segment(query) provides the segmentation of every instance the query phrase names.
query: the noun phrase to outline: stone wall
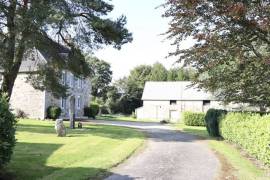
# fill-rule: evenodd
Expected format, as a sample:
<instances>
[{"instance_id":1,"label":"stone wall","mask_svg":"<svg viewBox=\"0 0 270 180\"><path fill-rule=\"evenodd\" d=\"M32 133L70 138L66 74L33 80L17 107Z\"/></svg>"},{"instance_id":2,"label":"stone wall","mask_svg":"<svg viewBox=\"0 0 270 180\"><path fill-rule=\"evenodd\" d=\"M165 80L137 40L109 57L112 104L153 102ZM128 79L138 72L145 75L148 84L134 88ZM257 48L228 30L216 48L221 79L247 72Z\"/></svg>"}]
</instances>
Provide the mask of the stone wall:
<instances>
[{"instance_id":1,"label":"stone wall","mask_svg":"<svg viewBox=\"0 0 270 180\"><path fill-rule=\"evenodd\" d=\"M23 111L30 118L44 119L45 117L45 92L38 90L34 89L31 85L30 83L26 82L27 74L18 74L17 78L15 82L12 94L10 101L11 107L13 110L15 114L19 111Z\"/></svg>"},{"instance_id":2,"label":"stone wall","mask_svg":"<svg viewBox=\"0 0 270 180\"><path fill-rule=\"evenodd\" d=\"M70 73L67 72L67 77L68 81L66 82L69 87L69 95L66 99L66 102L64 107L62 107L61 98L55 98L51 93L47 92L46 93L46 109L50 106L54 105L62 108L62 111L61 118L68 119L69 117L70 101L72 96L75 97L75 115L78 119L84 116L84 107L89 105L90 101L91 88L91 84L89 79L82 80L82 84L81 82L80 84L78 79L76 83L74 80L74 76ZM78 101L78 99L80 99L80 103ZM78 107L78 102L80 105Z\"/></svg>"}]
</instances>

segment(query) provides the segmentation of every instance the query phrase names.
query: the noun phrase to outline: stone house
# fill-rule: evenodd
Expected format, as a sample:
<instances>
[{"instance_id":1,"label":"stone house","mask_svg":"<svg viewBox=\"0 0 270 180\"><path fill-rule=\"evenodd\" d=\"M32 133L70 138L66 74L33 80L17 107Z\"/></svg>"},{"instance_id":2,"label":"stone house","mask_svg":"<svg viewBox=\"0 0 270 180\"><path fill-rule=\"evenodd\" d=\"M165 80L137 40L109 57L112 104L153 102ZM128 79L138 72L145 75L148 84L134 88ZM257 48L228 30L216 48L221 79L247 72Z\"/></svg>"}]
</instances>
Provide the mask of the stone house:
<instances>
[{"instance_id":1,"label":"stone house","mask_svg":"<svg viewBox=\"0 0 270 180\"><path fill-rule=\"evenodd\" d=\"M45 54L45 53L35 49L32 53L23 59L22 64L20 68L19 73L15 82L12 94L10 101L11 108L15 114L21 111L25 113L29 118L41 119L45 119L47 116L47 108L50 106L56 106L61 107L62 111L61 118L68 119L69 115L70 108L73 108L76 118L82 118L84 115L84 107L89 105L90 99L91 88L91 84L89 79L81 79L74 76L71 72L65 71L62 72L62 83L65 83L69 88L69 97L65 98L57 98L53 96L51 92L46 91L41 91L33 88L31 84L27 80L27 76L28 78L30 72L35 72L39 66L45 63L49 60L49 56ZM63 54L67 53L67 49L62 49L61 53ZM1 84L1 73L0 75L0 86Z\"/></svg>"},{"instance_id":2,"label":"stone house","mask_svg":"<svg viewBox=\"0 0 270 180\"><path fill-rule=\"evenodd\" d=\"M177 82L146 82L142 96L143 106L137 109L136 110L136 115L138 119L144 119L165 120L169 120L175 122L181 120L181 113L185 111L202 112L206 112L210 108L222 108L220 109L238 108L232 105L230 107L223 105L223 103L215 98L213 94L197 88L193 86L191 86L191 82L187 81L179 81Z\"/></svg>"}]
</instances>

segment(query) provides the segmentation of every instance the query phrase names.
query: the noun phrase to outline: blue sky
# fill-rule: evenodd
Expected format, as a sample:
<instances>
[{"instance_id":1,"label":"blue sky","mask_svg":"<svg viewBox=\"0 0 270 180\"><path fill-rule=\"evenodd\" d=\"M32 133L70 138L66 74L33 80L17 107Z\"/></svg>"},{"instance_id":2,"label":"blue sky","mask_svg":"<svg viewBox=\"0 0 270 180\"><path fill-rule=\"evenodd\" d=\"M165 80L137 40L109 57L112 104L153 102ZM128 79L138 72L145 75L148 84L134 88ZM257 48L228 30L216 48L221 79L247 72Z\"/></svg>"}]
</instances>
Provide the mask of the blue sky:
<instances>
[{"instance_id":1,"label":"blue sky","mask_svg":"<svg viewBox=\"0 0 270 180\"><path fill-rule=\"evenodd\" d=\"M133 34L133 42L128 44L124 45L121 50L117 50L110 47L106 47L102 49L95 52L95 56L106 61L110 63L113 71L113 79L115 80L121 77L128 75L130 70L136 66L142 64L152 64L158 61L165 65L168 69L172 66L176 60L175 58L164 58L169 54L167 53L175 48L170 45L170 41L165 40L165 36L159 35L167 31L168 27L168 19L163 18L161 17L164 10L163 8L155 8L164 2L164 0L113 0L110 2L114 5L114 9L110 16L114 18L118 17L123 14L127 17L127 27ZM189 47L190 42L183 43L183 47Z\"/></svg>"}]
</instances>

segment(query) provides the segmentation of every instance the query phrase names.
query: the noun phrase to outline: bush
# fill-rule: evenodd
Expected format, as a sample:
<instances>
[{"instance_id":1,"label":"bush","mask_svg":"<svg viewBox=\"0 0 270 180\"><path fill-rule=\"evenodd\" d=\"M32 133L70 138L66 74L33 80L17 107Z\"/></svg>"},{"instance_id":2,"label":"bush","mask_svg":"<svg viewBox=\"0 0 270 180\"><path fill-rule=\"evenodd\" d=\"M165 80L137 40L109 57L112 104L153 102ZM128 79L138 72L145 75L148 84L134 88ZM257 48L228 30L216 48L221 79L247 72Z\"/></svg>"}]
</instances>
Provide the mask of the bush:
<instances>
[{"instance_id":1,"label":"bush","mask_svg":"<svg viewBox=\"0 0 270 180\"><path fill-rule=\"evenodd\" d=\"M54 120L58 118L59 118L59 117L61 114L61 108L57 106L49 106L47 109L47 118L51 119L55 119Z\"/></svg>"},{"instance_id":2,"label":"bush","mask_svg":"<svg viewBox=\"0 0 270 180\"><path fill-rule=\"evenodd\" d=\"M260 116L259 114L243 113L228 113L225 117L221 119L220 124L220 132L223 138L231 142L235 143L239 145L251 155L260 160L269 166L270 164L270 115Z\"/></svg>"},{"instance_id":3,"label":"bush","mask_svg":"<svg viewBox=\"0 0 270 180\"><path fill-rule=\"evenodd\" d=\"M199 112L183 112L183 116L182 117L185 125L190 126L205 126L205 113Z\"/></svg>"},{"instance_id":4,"label":"bush","mask_svg":"<svg viewBox=\"0 0 270 180\"><path fill-rule=\"evenodd\" d=\"M209 109L206 114L205 118L205 122L207 130L209 135L214 137L218 137L220 136L219 129L219 120L222 116L226 115L227 111L226 110L214 109Z\"/></svg>"},{"instance_id":5,"label":"bush","mask_svg":"<svg viewBox=\"0 0 270 180\"><path fill-rule=\"evenodd\" d=\"M10 112L9 107L9 105L6 96L1 96L0 94L0 169L2 169L10 160L16 140L15 141L16 121L15 116Z\"/></svg>"},{"instance_id":6,"label":"bush","mask_svg":"<svg viewBox=\"0 0 270 180\"><path fill-rule=\"evenodd\" d=\"M99 112L99 105L95 103L92 103L91 102L90 107L84 107L84 115L90 118L91 116L91 118L95 118L96 116Z\"/></svg>"},{"instance_id":7,"label":"bush","mask_svg":"<svg viewBox=\"0 0 270 180\"><path fill-rule=\"evenodd\" d=\"M16 111L16 118L27 118L27 114L23 111L19 109Z\"/></svg>"}]
</instances>

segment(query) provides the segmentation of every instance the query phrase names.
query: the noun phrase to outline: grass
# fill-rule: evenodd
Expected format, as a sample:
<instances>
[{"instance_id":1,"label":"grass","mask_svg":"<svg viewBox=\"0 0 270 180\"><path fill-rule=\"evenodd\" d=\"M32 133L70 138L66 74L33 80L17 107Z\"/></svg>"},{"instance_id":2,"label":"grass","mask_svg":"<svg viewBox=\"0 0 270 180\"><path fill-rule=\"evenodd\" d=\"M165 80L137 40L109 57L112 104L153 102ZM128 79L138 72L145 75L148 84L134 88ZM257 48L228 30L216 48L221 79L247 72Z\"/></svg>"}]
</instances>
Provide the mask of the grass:
<instances>
[{"instance_id":1,"label":"grass","mask_svg":"<svg viewBox=\"0 0 270 180\"><path fill-rule=\"evenodd\" d=\"M183 124L176 124L175 127L180 130L184 132L185 132L206 138L208 141L209 146L219 155L220 155L225 158L227 162L232 168L231 172L233 177L236 177L236 179L245 180L256 180L269 179L269 176L267 176L267 170L257 167L253 162L242 155L241 151L236 148L230 144L229 144L224 141L218 140L214 138L209 137L209 136L205 127L189 126L187 126Z\"/></svg>"},{"instance_id":2,"label":"grass","mask_svg":"<svg viewBox=\"0 0 270 180\"><path fill-rule=\"evenodd\" d=\"M99 120L104 120L119 121L124 121L139 122L158 122L157 120L151 119L138 119L131 116L125 115L100 115L102 116L97 116L96 119Z\"/></svg>"},{"instance_id":3,"label":"grass","mask_svg":"<svg viewBox=\"0 0 270 180\"><path fill-rule=\"evenodd\" d=\"M7 169L13 172L19 180L45 179L52 180L63 179L67 180L86 179L100 179L110 173L109 169L121 162L131 155L137 148L143 144L144 140L144 136L142 132L127 128L119 127L96 125L84 125L83 129L68 130L67 137L57 137L54 128L54 122L47 121L27 120L20 120L18 124L17 132L16 134L17 142L12 160Z\"/></svg>"}]
</instances>

